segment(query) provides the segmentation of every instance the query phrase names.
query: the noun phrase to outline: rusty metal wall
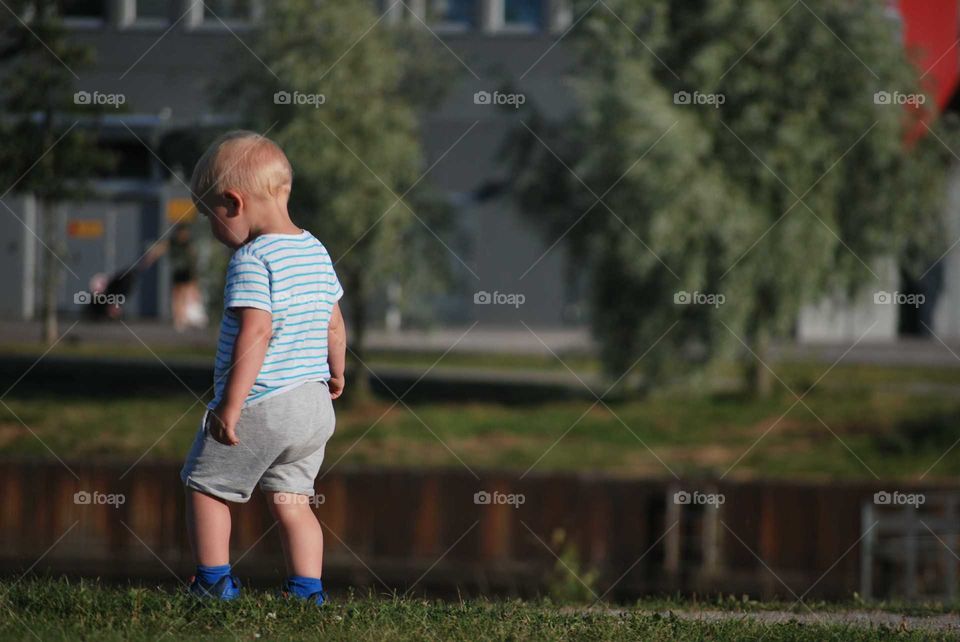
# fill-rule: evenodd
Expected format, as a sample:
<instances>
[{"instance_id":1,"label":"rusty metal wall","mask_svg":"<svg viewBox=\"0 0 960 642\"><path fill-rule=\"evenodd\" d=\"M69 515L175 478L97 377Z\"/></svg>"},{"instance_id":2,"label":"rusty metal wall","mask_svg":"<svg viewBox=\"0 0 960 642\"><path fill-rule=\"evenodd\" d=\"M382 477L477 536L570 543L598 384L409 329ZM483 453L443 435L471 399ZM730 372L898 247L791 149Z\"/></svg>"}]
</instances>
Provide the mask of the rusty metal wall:
<instances>
[{"instance_id":1,"label":"rusty metal wall","mask_svg":"<svg viewBox=\"0 0 960 642\"><path fill-rule=\"evenodd\" d=\"M404 590L531 595L543 591L564 547L574 547L575 559L566 554L563 561L581 577L596 570L595 595L622 600L653 592L746 593L761 597L849 597L859 586L860 507L879 487L867 484L682 481L567 474L538 474L518 481L514 473L483 473L479 481L465 471L365 470L343 468L324 476L316 486L324 501L315 507L326 534L326 576L335 584ZM32 571L165 581L189 576L192 565L183 519L184 498L176 463L141 463L124 477L128 462L66 462L75 474L56 461L3 460L0 464L0 568L8 573ZM232 548L239 575L255 582L271 582L285 575L276 529L261 496L235 509ZM677 505L673 495L681 490L723 494L721 506ZM101 493L98 499L123 496L122 504L77 503L76 493ZM508 503L475 504L475 492L495 494ZM554 538L561 529L567 535L563 546Z\"/></svg>"}]
</instances>

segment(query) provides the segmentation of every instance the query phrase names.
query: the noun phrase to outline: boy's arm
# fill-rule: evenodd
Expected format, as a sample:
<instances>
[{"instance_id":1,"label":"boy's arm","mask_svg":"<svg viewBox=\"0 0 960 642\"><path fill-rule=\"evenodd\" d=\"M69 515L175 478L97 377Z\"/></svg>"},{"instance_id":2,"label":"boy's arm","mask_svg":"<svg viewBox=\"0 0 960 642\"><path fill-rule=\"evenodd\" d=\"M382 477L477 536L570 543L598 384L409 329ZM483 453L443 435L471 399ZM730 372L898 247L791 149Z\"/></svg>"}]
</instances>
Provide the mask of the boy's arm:
<instances>
[{"instance_id":1,"label":"boy's arm","mask_svg":"<svg viewBox=\"0 0 960 642\"><path fill-rule=\"evenodd\" d=\"M222 400L212 412L209 421L210 434L219 442L228 445L235 445L239 443L235 430L244 403L262 367L272 334L272 316L270 312L255 308L240 307L232 309L238 320L239 330L234 344L233 353Z\"/></svg>"},{"instance_id":2,"label":"boy's arm","mask_svg":"<svg viewBox=\"0 0 960 642\"><path fill-rule=\"evenodd\" d=\"M336 399L342 394L345 384L346 331L343 317L338 302L333 308L328 329L328 362L330 373L330 379L328 383L331 398Z\"/></svg>"}]
</instances>

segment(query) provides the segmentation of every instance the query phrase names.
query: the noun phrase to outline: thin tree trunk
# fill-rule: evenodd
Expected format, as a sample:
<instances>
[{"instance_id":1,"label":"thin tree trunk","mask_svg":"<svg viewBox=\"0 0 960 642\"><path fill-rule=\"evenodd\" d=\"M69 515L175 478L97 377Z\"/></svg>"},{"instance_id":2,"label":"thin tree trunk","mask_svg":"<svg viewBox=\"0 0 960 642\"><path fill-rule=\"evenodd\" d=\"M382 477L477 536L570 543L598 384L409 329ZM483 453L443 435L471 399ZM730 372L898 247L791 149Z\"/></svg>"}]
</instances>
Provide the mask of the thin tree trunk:
<instances>
[{"instance_id":1,"label":"thin tree trunk","mask_svg":"<svg viewBox=\"0 0 960 642\"><path fill-rule=\"evenodd\" d=\"M36 197L40 216L43 223L43 241L46 245L45 250L43 292L44 340L47 345L51 345L57 340L59 333L57 311L57 297L61 274L60 265L61 245L56 210L52 201L42 196ZM44 142L43 148L49 150L53 144L54 115L52 107L48 105L44 117L42 138ZM45 165L52 162L52 158L45 154L43 161Z\"/></svg>"},{"instance_id":2,"label":"thin tree trunk","mask_svg":"<svg viewBox=\"0 0 960 642\"><path fill-rule=\"evenodd\" d=\"M347 301L348 344L347 363L351 375L352 399L363 400L371 395L370 379L371 375L367 368L365 352L365 339L367 319L367 310L363 277L353 272L346 275L347 288L344 296Z\"/></svg>"},{"instance_id":3,"label":"thin tree trunk","mask_svg":"<svg viewBox=\"0 0 960 642\"><path fill-rule=\"evenodd\" d=\"M773 390L773 376L769 368L770 338L769 331L760 328L756 333L753 350L756 355L750 367L751 385L753 393L756 397L763 398L769 397Z\"/></svg>"},{"instance_id":4,"label":"thin tree trunk","mask_svg":"<svg viewBox=\"0 0 960 642\"><path fill-rule=\"evenodd\" d=\"M43 238L48 247L47 251L41 253L44 258L43 279L43 336L46 344L51 345L56 341L59 335L57 307L58 303L58 291L60 279L60 267L58 259L60 248L56 211L52 204L44 199L37 199L37 205L39 210L38 214L43 222Z\"/></svg>"}]
</instances>

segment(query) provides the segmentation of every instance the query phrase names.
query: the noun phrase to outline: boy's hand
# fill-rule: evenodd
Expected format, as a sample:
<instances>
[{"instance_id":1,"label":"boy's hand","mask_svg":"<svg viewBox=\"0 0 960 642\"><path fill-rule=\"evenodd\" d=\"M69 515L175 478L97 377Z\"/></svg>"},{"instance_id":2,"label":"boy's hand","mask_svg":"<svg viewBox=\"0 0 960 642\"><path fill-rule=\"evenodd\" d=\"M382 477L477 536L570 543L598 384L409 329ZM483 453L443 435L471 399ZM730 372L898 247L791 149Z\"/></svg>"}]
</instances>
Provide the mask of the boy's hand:
<instances>
[{"instance_id":1,"label":"boy's hand","mask_svg":"<svg viewBox=\"0 0 960 642\"><path fill-rule=\"evenodd\" d=\"M346 333L345 324L338 302L332 307L330 322L328 328L328 364L331 375L328 381L328 387L331 399L335 400L342 395L345 384Z\"/></svg>"},{"instance_id":2,"label":"boy's hand","mask_svg":"<svg viewBox=\"0 0 960 642\"><path fill-rule=\"evenodd\" d=\"M331 399L334 400L340 397L345 387L345 378L342 374L337 377L331 376L328 382L328 387Z\"/></svg>"},{"instance_id":3,"label":"boy's hand","mask_svg":"<svg viewBox=\"0 0 960 642\"><path fill-rule=\"evenodd\" d=\"M241 408L221 403L208 414L207 423L207 428L209 433L217 442L231 446L239 444L239 439L237 438L235 430L241 413Z\"/></svg>"}]
</instances>

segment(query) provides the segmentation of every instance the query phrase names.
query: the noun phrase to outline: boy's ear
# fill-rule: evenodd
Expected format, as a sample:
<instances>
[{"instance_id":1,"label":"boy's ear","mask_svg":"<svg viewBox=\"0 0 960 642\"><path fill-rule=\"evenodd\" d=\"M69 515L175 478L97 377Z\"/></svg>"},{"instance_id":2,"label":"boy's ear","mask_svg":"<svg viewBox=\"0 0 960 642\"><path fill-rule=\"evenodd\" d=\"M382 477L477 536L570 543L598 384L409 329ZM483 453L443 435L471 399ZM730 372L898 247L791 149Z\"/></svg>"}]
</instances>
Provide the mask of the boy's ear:
<instances>
[{"instance_id":1,"label":"boy's ear","mask_svg":"<svg viewBox=\"0 0 960 642\"><path fill-rule=\"evenodd\" d=\"M229 189L223 192L224 199L226 199L229 204L227 215L230 216L234 216L240 213L244 205L243 195L238 191L233 189Z\"/></svg>"}]
</instances>

